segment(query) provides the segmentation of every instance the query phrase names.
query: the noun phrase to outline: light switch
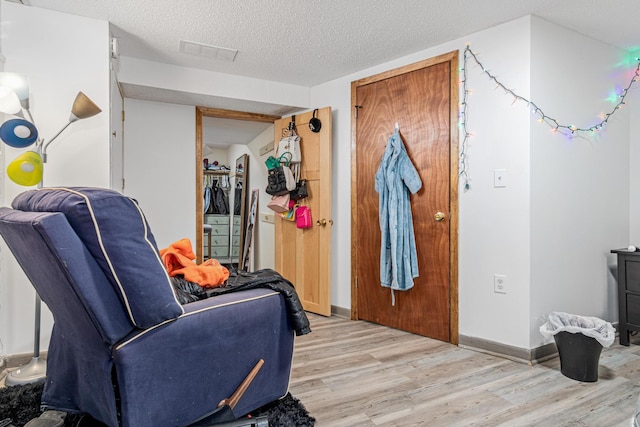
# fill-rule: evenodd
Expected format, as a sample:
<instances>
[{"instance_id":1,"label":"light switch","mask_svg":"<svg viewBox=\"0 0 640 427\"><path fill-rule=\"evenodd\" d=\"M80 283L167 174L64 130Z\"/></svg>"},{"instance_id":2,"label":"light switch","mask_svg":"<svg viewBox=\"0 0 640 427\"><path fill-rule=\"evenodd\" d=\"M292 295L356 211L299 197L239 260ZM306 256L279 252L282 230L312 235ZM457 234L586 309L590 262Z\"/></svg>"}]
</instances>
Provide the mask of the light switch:
<instances>
[{"instance_id":1,"label":"light switch","mask_svg":"<svg viewBox=\"0 0 640 427\"><path fill-rule=\"evenodd\" d=\"M271 141L260 148L259 153L262 156L274 150L274 145L273 141Z\"/></svg>"},{"instance_id":2,"label":"light switch","mask_svg":"<svg viewBox=\"0 0 640 427\"><path fill-rule=\"evenodd\" d=\"M495 169L494 172L494 188L501 188L506 187L506 169Z\"/></svg>"},{"instance_id":3,"label":"light switch","mask_svg":"<svg viewBox=\"0 0 640 427\"><path fill-rule=\"evenodd\" d=\"M261 213L260 216L260 218L262 222L271 223L273 224L274 222L274 214L266 213Z\"/></svg>"}]
</instances>

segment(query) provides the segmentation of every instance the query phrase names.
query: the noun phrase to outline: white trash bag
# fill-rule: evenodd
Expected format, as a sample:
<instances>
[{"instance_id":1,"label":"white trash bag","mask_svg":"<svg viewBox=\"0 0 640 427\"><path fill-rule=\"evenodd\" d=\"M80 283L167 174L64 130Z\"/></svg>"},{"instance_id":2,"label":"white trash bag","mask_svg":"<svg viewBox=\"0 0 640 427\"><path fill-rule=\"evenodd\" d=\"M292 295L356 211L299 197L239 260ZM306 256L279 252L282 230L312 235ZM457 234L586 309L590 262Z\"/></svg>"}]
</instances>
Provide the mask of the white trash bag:
<instances>
[{"instance_id":1,"label":"white trash bag","mask_svg":"<svg viewBox=\"0 0 640 427\"><path fill-rule=\"evenodd\" d=\"M546 338L550 338L556 334L563 331L571 333L581 333L586 336L594 338L604 347L608 347L614 342L615 336L615 330L611 323L595 317L588 317L575 315L562 312L551 312L548 317L548 321L540 327L540 333Z\"/></svg>"}]
</instances>

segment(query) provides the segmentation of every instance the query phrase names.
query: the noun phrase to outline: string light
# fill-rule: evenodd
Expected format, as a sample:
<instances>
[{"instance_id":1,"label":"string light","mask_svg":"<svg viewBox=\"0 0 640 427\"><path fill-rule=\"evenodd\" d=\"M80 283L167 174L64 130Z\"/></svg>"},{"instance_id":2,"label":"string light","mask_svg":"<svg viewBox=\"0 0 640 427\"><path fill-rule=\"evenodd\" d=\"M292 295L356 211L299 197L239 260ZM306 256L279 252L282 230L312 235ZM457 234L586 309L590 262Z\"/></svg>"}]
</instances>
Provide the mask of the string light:
<instances>
[{"instance_id":1,"label":"string light","mask_svg":"<svg viewBox=\"0 0 640 427\"><path fill-rule=\"evenodd\" d=\"M467 74L469 58L474 61L488 78L495 83L496 89L502 89L506 95L510 95L514 98L512 105L518 101L522 101L528 104L532 114L538 117L538 122L545 123L550 126L553 133L560 133L566 136L573 137L581 133L587 133L594 135L607 125L611 116L625 105L625 99L634 83L640 80L640 57L636 59L637 65L634 74L626 88L613 97L618 102L609 113L599 115L600 122L590 127L579 127L573 124L567 125L548 115L535 103L509 89L487 70L467 44L464 51L462 72L463 76L461 81L463 96L459 118L463 136L459 157L459 176L464 181L464 192L470 190L470 181L467 158L468 142L471 135L467 128L468 114L468 96L471 92L467 86Z\"/></svg>"},{"instance_id":2,"label":"string light","mask_svg":"<svg viewBox=\"0 0 640 427\"><path fill-rule=\"evenodd\" d=\"M459 176L464 182L464 192L468 191L470 188L470 178L468 172L467 155L468 141L470 134L467 128L468 112L467 104L469 91L467 85L467 51L469 49L468 44L464 54L463 66L462 70L463 74L462 82L463 98L461 105L461 111L459 117L459 127L462 128L463 139L459 155Z\"/></svg>"}]
</instances>

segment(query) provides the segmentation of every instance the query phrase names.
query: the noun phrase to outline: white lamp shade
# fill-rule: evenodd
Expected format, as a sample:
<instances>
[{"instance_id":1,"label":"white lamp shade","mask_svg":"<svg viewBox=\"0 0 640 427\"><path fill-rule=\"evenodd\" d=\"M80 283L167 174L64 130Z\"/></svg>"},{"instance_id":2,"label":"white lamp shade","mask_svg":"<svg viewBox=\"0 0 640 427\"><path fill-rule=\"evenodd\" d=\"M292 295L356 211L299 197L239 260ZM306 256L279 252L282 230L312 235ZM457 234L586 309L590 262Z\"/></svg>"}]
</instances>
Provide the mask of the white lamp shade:
<instances>
[{"instance_id":1,"label":"white lamp shade","mask_svg":"<svg viewBox=\"0 0 640 427\"><path fill-rule=\"evenodd\" d=\"M0 86L8 87L13 90L16 94L21 104L22 108L29 109L29 86L28 79L22 75L17 73L5 72L0 72Z\"/></svg>"},{"instance_id":2,"label":"white lamp shade","mask_svg":"<svg viewBox=\"0 0 640 427\"><path fill-rule=\"evenodd\" d=\"M19 113L22 109L20 101L15 91L10 88L6 86L0 86L0 112L7 114L15 115Z\"/></svg>"}]
</instances>

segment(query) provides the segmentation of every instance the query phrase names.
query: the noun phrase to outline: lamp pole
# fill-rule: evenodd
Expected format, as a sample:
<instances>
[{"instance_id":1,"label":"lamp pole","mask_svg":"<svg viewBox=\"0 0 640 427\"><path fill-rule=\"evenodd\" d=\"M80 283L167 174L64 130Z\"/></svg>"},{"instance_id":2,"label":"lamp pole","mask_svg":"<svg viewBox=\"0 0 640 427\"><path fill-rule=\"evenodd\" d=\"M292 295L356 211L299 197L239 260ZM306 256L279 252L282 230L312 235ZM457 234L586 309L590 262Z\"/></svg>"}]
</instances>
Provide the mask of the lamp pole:
<instances>
[{"instance_id":1,"label":"lamp pole","mask_svg":"<svg viewBox=\"0 0 640 427\"><path fill-rule=\"evenodd\" d=\"M32 358L28 364L8 373L5 379L5 384L8 386L21 385L43 381L46 379L46 361L40 357L40 343L41 321L41 299L35 287L35 306L34 329L34 346ZM44 141L41 139L36 140L36 151L43 157L43 146ZM38 189L43 187L44 174L43 177L37 185ZM46 163L46 157L43 158L43 163ZM55 137L61 133L60 131Z\"/></svg>"}]
</instances>

